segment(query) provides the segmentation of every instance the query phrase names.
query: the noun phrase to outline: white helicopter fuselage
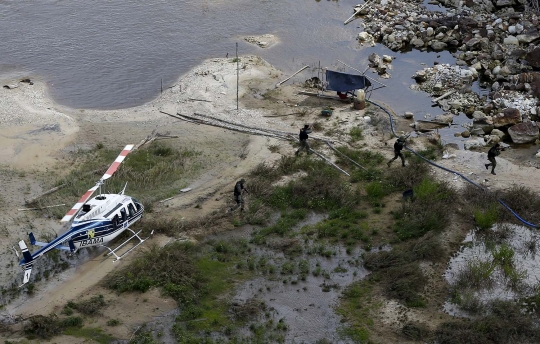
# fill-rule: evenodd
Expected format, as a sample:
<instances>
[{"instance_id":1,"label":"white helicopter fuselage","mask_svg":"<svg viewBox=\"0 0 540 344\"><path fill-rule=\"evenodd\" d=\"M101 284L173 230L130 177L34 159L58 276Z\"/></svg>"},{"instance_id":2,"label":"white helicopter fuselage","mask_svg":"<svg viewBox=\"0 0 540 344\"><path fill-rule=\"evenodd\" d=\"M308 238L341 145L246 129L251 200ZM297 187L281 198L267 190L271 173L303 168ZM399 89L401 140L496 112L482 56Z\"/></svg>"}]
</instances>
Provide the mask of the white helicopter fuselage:
<instances>
[{"instance_id":1,"label":"white helicopter fuselage","mask_svg":"<svg viewBox=\"0 0 540 344\"><path fill-rule=\"evenodd\" d=\"M108 243L114 239L135 222L141 218L144 211L143 205L135 199L129 196L118 194L101 194L88 201L74 219L70 230L73 243L77 249L86 247L99 246Z\"/></svg>"}]
</instances>

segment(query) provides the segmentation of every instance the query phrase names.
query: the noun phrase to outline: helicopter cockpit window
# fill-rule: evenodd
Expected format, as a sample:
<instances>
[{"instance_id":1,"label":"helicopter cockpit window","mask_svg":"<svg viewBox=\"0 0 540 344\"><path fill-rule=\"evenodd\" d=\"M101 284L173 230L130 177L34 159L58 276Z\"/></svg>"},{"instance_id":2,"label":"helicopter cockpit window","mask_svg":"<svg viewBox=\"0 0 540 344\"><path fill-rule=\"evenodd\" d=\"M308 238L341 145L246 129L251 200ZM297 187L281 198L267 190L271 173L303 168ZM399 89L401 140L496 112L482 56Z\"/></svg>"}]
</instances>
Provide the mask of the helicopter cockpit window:
<instances>
[{"instance_id":1,"label":"helicopter cockpit window","mask_svg":"<svg viewBox=\"0 0 540 344\"><path fill-rule=\"evenodd\" d=\"M122 208L120 211L122 221L126 221L127 219L127 214L125 208Z\"/></svg>"},{"instance_id":2,"label":"helicopter cockpit window","mask_svg":"<svg viewBox=\"0 0 540 344\"><path fill-rule=\"evenodd\" d=\"M137 211L139 211L141 208L140 202L134 198L132 198L132 200L136 206Z\"/></svg>"},{"instance_id":3,"label":"helicopter cockpit window","mask_svg":"<svg viewBox=\"0 0 540 344\"><path fill-rule=\"evenodd\" d=\"M128 208L129 216L132 217L133 217L135 213L135 209L134 205L130 203L129 205L128 203Z\"/></svg>"}]
</instances>

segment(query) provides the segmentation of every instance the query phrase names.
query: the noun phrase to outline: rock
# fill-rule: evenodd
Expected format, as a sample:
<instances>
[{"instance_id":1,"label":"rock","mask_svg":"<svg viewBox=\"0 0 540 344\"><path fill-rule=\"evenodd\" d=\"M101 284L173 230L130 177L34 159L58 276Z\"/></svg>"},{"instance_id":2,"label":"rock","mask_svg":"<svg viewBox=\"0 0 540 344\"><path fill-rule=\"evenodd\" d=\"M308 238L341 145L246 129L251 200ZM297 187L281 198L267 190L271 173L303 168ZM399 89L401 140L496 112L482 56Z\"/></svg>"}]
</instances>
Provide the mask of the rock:
<instances>
[{"instance_id":1,"label":"rock","mask_svg":"<svg viewBox=\"0 0 540 344\"><path fill-rule=\"evenodd\" d=\"M364 116L363 118L365 123L370 123L371 121L371 117L369 116Z\"/></svg>"},{"instance_id":2,"label":"rock","mask_svg":"<svg viewBox=\"0 0 540 344\"><path fill-rule=\"evenodd\" d=\"M473 132L475 128L476 129L480 129L482 130L482 134L481 132L480 135L487 134L491 133L491 132L494 128L493 124L489 123L484 119L479 119L481 120L474 120L473 123Z\"/></svg>"},{"instance_id":3,"label":"rock","mask_svg":"<svg viewBox=\"0 0 540 344\"><path fill-rule=\"evenodd\" d=\"M413 77L413 78L419 83L423 82L427 80L427 76L425 72L423 71L417 71Z\"/></svg>"},{"instance_id":4,"label":"rock","mask_svg":"<svg viewBox=\"0 0 540 344\"><path fill-rule=\"evenodd\" d=\"M482 120L486 118L486 114L484 112L480 111L474 111L472 115L472 118L476 120Z\"/></svg>"},{"instance_id":5,"label":"rock","mask_svg":"<svg viewBox=\"0 0 540 344\"><path fill-rule=\"evenodd\" d=\"M503 44L506 45L519 45L519 39L514 36L509 36L505 38L504 37Z\"/></svg>"},{"instance_id":6,"label":"rock","mask_svg":"<svg viewBox=\"0 0 540 344\"><path fill-rule=\"evenodd\" d=\"M434 29L432 27L428 27L426 30L426 33L428 37L433 36L434 32Z\"/></svg>"},{"instance_id":7,"label":"rock","mask_svg":"<svg viewBox=\"0 0 540 344\"><path fill-rule=\"evenodd\" d=\"M379 55L375 53L371 53L373 54L369 55L368 60L375 65L379 65L381 63L381 59Z\"/></svg>"},{"instance_id":8,"label":"rock","mask_svg":"<svg viewBox=\"0 0 540 344\"><path fill-rule=\"evenodd\" d=\"M471 135L477 136L481 136L485 134L482 128L472 128L470 131Z\"/></svg>"},{"instance_id":9,"label":"rock","mask_svg":"<svg viewBox=\"0 0 540 344\"><path fill-rule=\"evenodd\" d=\"M515 4L514 0L497 0L495 4L499 7L506 7L515 5Z\"/></svg>"},{"instance_id":10,"label":"rock","mask_svg":"<svg viewBox=\"0 0 540 344\"><path fill-rule=\"evenodd\" d=\"M540 48L535 48L526 54L526 59L529 64L530 65L536 68L539 68L540 66Z\"/></svg>"},{"instance_id":11,"label":"rock","mask_svg":"<svg viewBox=\"0 0 540 344\"><path fill-rule=\"evenodd\" d=\"M486 146L486 144L483 138L477 138L475 139L467 140L464 144L464 148L467 150L484 147Z\"/></svg>"},{"instance_id":12,"label":"rock","mask_svg":"<svg viewBox=\"0 0 540 344\"><path fill-rule=\"evenodd\" d=\"M443 88L443 85L440 83L436 83L433 87L433 91L436 92L441 92Z\"/></svg>"},{"instance_id":13,"label":"rock","mask_svg":"<svg viewBox=\"0 0 540 344\"><path fill-rule=\"evenodd\" d=\"M418 38L415 38L410 41L410 44L416 47L416 48L420 48L424 46L425 45L424 41Z\"/></svg>"},{"instance_id":14,"label":"rock","mask_svg":"<svg viewBox=\"0 0 540 344\"><path fill-rule=\"evenodd\" d=\"M441 51L447 48L447 44L446 43L434 40L430 45L433 50L437 51Z\"/></svg>"},{"instance_id":15,"label":"rock","mask_svg":"<svg viewBox=\"0 0 540 344\"><path fill-rule=\"evenodd\" d=\"M490 134L493 136L494 135L498 136L501 139L503 139L505 135L506 134L502 131L498 129L493 129Z\"/></svg>"},{"instance_id":16,"label":"rock","mask_svg":"<svg viewBox=\"0 0 540 344\"><path fill-rule=\"evenodd\" d=\"M404 117L406 119L412 119L414 116L415 115L411 112L405 112Z\"/></svg>"},{"instance_id":17,"label":"rock","mask_svg":"<svg viewBox=\"0 0 540 344\"><path fill-rule=\"evenodd\" d=\"M358 40L362 42L371 41L373 40L373 36L366 32L362 32L358 34Z\"/></svg>"},{"instance_id":18,"label":"rock","mask_svg":"<svg viewBox=\"0 0 540 344\"><path fill-rule=\"evenodd\" d=\"M453 114L442 114L435 117L435 121L446 123L452 123L453 121Z\"/></svg>"},{"instance_id":19,"label":"rock","mask_svg":"<svg viewBox=\"0 0 540 344\"><path fill-rule=\"evenodd\" d=\"M489 135L487 140L486 143L489 144L499 143L501 142L501 138L499 136L495 135Z\"/></svg>"},{"instance_id":20,"label":"rock","mask_svg":"<svg viewBox=\"0 0 540 344\"><path fill-rule=\"evenodd\" d=\"M540 34L536 31L537 32L525 33L515 36L519 43L525 43L527 44L537 40L540 38Z\"/></svg>"},{"instance_id":21,"label":"rock","mask_svg":"<svg viewBox=\"0 0 540 344\"><path fill-rule=\"evenodd\" d=\"M517 31L515 26L512 25L508 27L508 32L513 35L516 34Z\"/></svg>"},{"instance_id":22,"label":"rock","mask_svg":"<svg viewBox=\"0 0 540 344\"><path fill-rule=\"evenodd\" d=\"M393 59L391 56L387 55L383 55L382 57L382 61L386 63L390 63L394 60Z\"/></svg>"},{"instance_id":23,"label":"rock","mask_svg":"<svg viewBox=\"0 0 540 344\"><path fill-rule=\"evenodd\" d=\"M534 142L539 136L539 129L535 122L532 122L523 122L515 125L509 128L508 132L513 142L518 144L523 143Z\"/></svg>"},{"instance_id":24,"label":"rock","mask_svg":"<svg viewBox=\"0 0 540 344\"><path fill-rule=\"evenodd\" d=\"M14 89L18 87L18 85L16 84L12 84L8 85L4 85L3 88L8 89Z\"/></svg>"},{"instance_id":25,"label":"rock","mask_svg":"<svg viewBox=\"0 0 540 344\"><path fill-rule=\"evenodd\" d=\"M503 112L493 116L493 123L495 128L500 128L502 127L514 125L520 123L522 119L521 118L520 112L518 109L512 108L508 108L503 111Z\"/></svg>"},{"instance_id":26,"label":"rock","mask_svg":"<svg viewBox=\"0 0 540 344\"><path fill-rule=\"evenodd\" d=\"M468 130L466 130L462 132L461 135L463 138L467 138L470 137L471 134L470 133Z\"/></svg>"}]
</instances>

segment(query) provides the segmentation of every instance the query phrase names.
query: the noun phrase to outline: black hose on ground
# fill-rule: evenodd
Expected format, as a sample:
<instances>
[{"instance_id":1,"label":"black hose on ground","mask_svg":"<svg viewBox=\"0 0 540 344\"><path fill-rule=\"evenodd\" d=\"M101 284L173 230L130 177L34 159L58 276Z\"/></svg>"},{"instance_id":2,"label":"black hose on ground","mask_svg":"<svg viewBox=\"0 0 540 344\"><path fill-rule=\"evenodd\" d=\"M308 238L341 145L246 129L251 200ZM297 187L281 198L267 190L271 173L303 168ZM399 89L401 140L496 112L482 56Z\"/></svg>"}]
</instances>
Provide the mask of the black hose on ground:
<instances>
[{"instance_id":1,"label":"black hose on ground","mask_svg":"<svg viewBox=\"0 0 540 344\"><path fill-rule=\"evenodd\" d=\"M439 165L432 161L424 157L409 147L405 146L406 149L420 158L432 165L448 172L453 173L459 176L468 182L477 187L483 191L486 191L486 189L476 183L460 173ZM527 221L522 218L503 201L500 199L497 201L506 209L511 212L514 217L527 226L538 229L540 226ZM378 107L388 114L390 120L390 124L392 132L395 136L398 136L395 131L393 119L391 113L387 109L373 101L369 100L365 100L368 102Z\"/></svg>"}]
</instances>

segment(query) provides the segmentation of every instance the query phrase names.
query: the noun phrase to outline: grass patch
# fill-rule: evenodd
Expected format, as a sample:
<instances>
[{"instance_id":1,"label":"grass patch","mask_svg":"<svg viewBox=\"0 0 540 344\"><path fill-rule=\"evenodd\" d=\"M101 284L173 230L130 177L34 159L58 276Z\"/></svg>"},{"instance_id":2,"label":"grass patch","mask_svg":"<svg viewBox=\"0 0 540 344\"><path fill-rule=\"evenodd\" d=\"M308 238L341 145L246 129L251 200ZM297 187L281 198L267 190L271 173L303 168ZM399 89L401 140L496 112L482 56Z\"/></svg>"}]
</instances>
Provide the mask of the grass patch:
<instances>
[{"instance_id":1,"label":"grass patch","mask_svg":"<svg viewBox=\"0 0 540 344\"><path fill-rule=\"evenodd\" d=\"M64 330L64 334L79 338L89 339L93 342L96 342L102 344L108 344L116 340L115 338L105 333L103 333L102 329L98 328L83 328L71 327Z\"/></svg>"},{"instance_id":2,"label":"grass patch","mask_svg":"<svg viewBox=\"0 0 540 344\"><path fill-rule=\"evenodd\" d=\"M521 311L520 306L511 301L495 301L487 308L488 314L484 316L471 319L468 321L459 321L445 322L439 326L435 332L435 342L440 343L479 343L483 344L494 343L535 343L540 342L540 329L537 325L535 320Z\"/></svg>"},{"instance_id":3,"label":"grass patch","mask_svg":"<svg viewBox=\"0 0 540 344\"><path fill-rule=\"evenodd\" d=\"M340 331L341 335L349 338L356 342L363 343L368 342L369 338L369 329L373 327L372 314L376 312L379 306L372 302L373 287L366 279L352 284L345 289L342 294L338 305L335 311L342 317L342 321L348 324L341 327Z\"/></svg>"},{"instance_id":4,"label":"grass patch","mask_svg":"<svg viewBox=\"0 0 540 344\"><path fill-rule=\"evenodd\" d=\"M64 308L63 312L66 314L71 314L70 310L75 310L84 315L91 316L101 315L101 309L107 305L103 296L104 295L96 295L87 300L77 302L69 301Z\"/></svg>"},{"instance_id":5,"label":"grass patch","mask_svg":"<svg viewBox=\"0 0 540 344\"><path fill-rule=\"evenodd\" d=\"M185 177L193 174L200 168L202 159L199 152L188 150L178 150L164 143L158 142L139 149L129 154L116 173L115 178L108 179L105 192L120 192L128 182L127 193L141 200L144 204L149 206L154 202L177 194L181 188L185 186ZM119 153L120 149L102 149L95 149L83 157L84 161L77 164L74 170L64 178L57 181L55 185L66 184L64 188L53 194L43 198L42 203L53 203L60 200L66 203L75 203L79 197L92 187L114 160ZM57 217L63 216L63 209L52 208L46 212Z\"/></svg>"},{"instance_id":6,"label":"grass patch","mask_svg":"<svg viewBox=\"0 0 540 344\"><path fill-rule=\"evenodd\" d=\"M352 142L356 142L364 139L363 135L363 131L361 128L357 127L354 127L350 129L349 134L350 137Z\"/></svg>"}]
</instances>

